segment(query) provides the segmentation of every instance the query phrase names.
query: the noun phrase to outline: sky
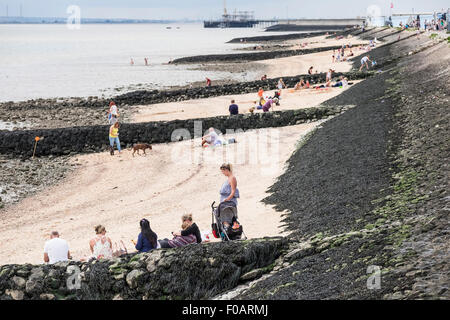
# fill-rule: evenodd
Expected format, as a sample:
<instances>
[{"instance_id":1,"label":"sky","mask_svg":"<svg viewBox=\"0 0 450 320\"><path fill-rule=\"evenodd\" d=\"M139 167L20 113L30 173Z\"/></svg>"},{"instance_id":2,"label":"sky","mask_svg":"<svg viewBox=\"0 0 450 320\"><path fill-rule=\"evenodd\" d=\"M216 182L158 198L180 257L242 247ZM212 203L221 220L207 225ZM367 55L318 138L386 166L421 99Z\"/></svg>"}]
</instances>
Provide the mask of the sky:
<instances>
[{"instance_id":1,"label":"sky","mask_svg":"<svg viewBox=\"0 0 450 320\"><path fill-rule=\"evenodd\" d=\"M72 5L80 6L81 18L120 18L143 19L164 19L177 20L182 19L199 20L217 18L223 13L223 0L0 0L0 16L6 16L6 7L8 7L8 16L20 16L20 6L24 17L68 17L67 8ZM368 8L375 8L382 15L389 15L390 5L392 1L394 5L393 13L400 13L423 12L429 12L447 10L450 5L450 0L321 0L317 1L305 0L227 0L228 12L232 12L236 9L254 11L256 18L282 18L353 18L366 15Z\"/></svg>"}]
</instances>

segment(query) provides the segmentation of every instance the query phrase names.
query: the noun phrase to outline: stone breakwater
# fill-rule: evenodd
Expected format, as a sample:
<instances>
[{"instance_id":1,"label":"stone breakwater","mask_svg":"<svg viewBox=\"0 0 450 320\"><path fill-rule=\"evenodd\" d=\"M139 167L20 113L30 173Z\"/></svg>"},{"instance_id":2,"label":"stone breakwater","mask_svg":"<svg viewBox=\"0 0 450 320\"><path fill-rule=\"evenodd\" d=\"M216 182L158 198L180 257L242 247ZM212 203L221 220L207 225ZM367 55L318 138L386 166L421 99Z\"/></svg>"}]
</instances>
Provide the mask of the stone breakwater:
<instances>
[{"instance_id":1,"label":"stone breakwater","mask_svg":"<svg viewBox=\"0 0 450 320\"><path fill-rule=\"evenodd\" d=\"M297 33L281 35L259 36L249 37L235 38L227 42L228 43L253 43L269 41L273 42L276 41L283 41L301 39L313 37L320 36L327 34L327 32L310 32L306 33Z\"/></svg>"},{"instance_id":2,"label":"stone breakwater","mask_svg":"<svg viewBox=\"0 0 450 320\"><path fill-rule=\"evenodd\" d=\"M264 31L271 32L278 32L301 31L307 31L324 30L324 33L329 32L329 33L333 32L337 30L347 29L349 28L353 29L354 25L346 25L338 24L332 25L334 24L312 25L314 24L309 25L287 24L278 24L269 27Z\"/></svg>"},{"instance_id":3,"label":"stone breakwater","mask_svg":"<svg viewBox=\"0 0 450 320\"><path fill-rule=\"evenodd\" d=\"M0 300L26 300L31 299L52 300L81 299L85 300L100 299L149 299L207 299L231 289L243 282L248 281L271 271L275 260L287 249L287 240L282 238L265 238L260 239L222 243L194 244L174 249L158 249L149 253L133 254L109 260L91 260L87 262L63 262L52 265L5 265L0 268Z\"/></svg>"},{"instance_id":4,"label":"stone breakwater","mask_svg":"<svg viewBox=\"0 0 450 320\"><path fill-rule=\"evenodd\" d=\"M224 133L230 129L240 129L245 130L272 127L280 127L298 124L310 121L314 121L338 114L347 109L344 105L335 107L321 107L263 113L247 114L241 114L233 116L223 116L207 118L140 123L123 123L120 130L120 139L123 147L130 146L135 143L164 143L194 138L195 133L195 123L200 122L202 127L200 136L211 126ZM108 135L109 125L100 125L98 126L74 127L54 129L46 129L5 132L0 132L0 153L19 156L30 157L33 153L36 136L43 138L37 145L36 156L63 155L104 150L109 144ZM174 134L175 130L184 129L184 136Z\"/></svg>"},{"instance_id":5,"label":"stone breakwater","mask_svg":"<svg viewBox=\"0 0 450 320\"><path fill-rule=\"evenodd\" d=\"M236 83L217 86L183 89L167 91L160 91L156 90L150 91L137 91L120 95L114 98L115 101L121 104L135 105L140 104L148 104L170 102L180 101L205 98L218 96L249 93L256 92L262 87L265 91L277 89L277 85L279 78L275 79L259 80L248 82ZM326 79L326 73L309 75L309 74L286 77L282 77L285 84L289 87L293 87L302 77L305 81L307 80L312 84L323 83ZM372 72L363 72L354 71L342 73L338 72L333 74L334 79L340 76L345 76L350 80L357 80L364 79L372 75Z\"/></svg>"},{"instance_id":6,"label":"stone breakwater","mask_svg":"<svg viewBox=\"0 0 450 320\"><path fill-rule=\"evenodd\" d=\"M340 49L343 46L330 46L326 47L321 47L309 49L300 49L277 51L256 52L252 53L221 54L209 55L201 55L181 58L173 60L173 64L186 64L199 63L222 62L243 62L263 60L287 57L292 56L302 55L320 52ZM358 44L354 45L358 47Z\"/></svg>"}]
</instances>

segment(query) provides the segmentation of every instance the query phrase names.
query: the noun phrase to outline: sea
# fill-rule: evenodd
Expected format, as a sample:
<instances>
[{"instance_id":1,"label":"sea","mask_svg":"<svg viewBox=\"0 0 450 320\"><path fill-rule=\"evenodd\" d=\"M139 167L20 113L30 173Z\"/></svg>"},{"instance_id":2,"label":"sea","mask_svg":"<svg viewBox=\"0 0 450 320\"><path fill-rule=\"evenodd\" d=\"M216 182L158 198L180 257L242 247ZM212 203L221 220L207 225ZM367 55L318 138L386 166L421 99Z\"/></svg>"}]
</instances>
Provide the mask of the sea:
<instances>
[{"instance_id":1,"label":"sea","mask_svg":"<svg viewBox=\"0 0 450 320\"><path fill-rule=\"evenodd\" d=\"M63 24L8 24L0 25L0 101L20 101L39 98L74 97L86 97L90 96L109 97L129 91L144 89L162 89L171 86L180 86L199 81L205 81L206 77L213 79L228 79L242 81L258 79L261 75L251 71L237 73L197 70L192 66L167 64L170 60L182 57L196 55L228 53L236 53L235 49L244 45L225 43L234 38L275 34L283 34L283 32L266 32L261 28L204 28L202 23L172 23L170 24L82 24L79 29L72 29ZM146 67L144 58L149 59ZM130 65L133 58L135 65Z\"/></svg>"}]
</instances>

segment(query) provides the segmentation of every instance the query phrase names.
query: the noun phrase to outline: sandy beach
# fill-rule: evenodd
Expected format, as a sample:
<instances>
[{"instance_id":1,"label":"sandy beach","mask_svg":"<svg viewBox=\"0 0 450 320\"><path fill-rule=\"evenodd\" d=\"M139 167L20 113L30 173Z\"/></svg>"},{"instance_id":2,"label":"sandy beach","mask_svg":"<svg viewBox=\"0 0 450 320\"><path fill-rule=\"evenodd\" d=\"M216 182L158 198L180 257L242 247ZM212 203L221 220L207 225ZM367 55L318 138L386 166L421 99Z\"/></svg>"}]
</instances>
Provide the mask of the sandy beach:
<instances>
[{"instance_id":1,"label":"sandy beach","mask_svg":"<svg viewBox=\"0 0 450 320\"><path fill-rule=\"evenodd\" d=\"M224 96L202 99L197 99L178 102L133 106L133 115L130 120L131 122L164 121L176 119L187 119L201 117L209 117L229 114L227 106L233 98L240 107L240 113L247 113L249 108L254 106L253 102L258 99L256 92L247 94ZM310 54L252 62L261 66L268 78L276 78L280 76L294 76L307 73L310 66L314 67L314 72L323 73L331 69L337 72L347 72L351 70L352 62L348 61L332 62L333 50ZM330 88L326 90L301 90L295 91L291 88L283 89L280 106L276 106L274 110L285 110L298 109L316 106L348 89L348 88ZM357 38L333 39L326 39L326 36L319 36L303 40L308 42L308 48L360 43L366 43ZM299 41L287 41L295 50L300 48ZM359 49L353 48L355 55L361 54ZM266 94L273 95L274 91L270 91ZM351 81L356 84L360 81Z\"/></svg>"},{"instance_id":2,"label":"sandy beach","mask_svg":"<svg viewBox=\"0 0 450 320\"><path fill-rule=\"evenodd\" d=\"M286 20L280 17L280 4L255 3L254 11L228 11L224 0L224 19L190 23L190 16L205 15L215 7L196 4L191 14L184 3L159 5L146 1L148 9L110 3L93 7L83 3L83 17L73 23L27 16L33 12L20 6L20 16L0 16L3 32L1 57L4 93L0 111L0 300L131 300L186 301L184 306L162 310L172 320L187 316L257 314L275 318L276 309L265 303L196 307L194 301L339 300L448 300L449 252L449 132L450 59L449 13L428 2L408 13L412 5L355 3L350 10L338 3L319 5L286 8ZM232 232L214 216L214 208L228 197L236 197L239 229L231 219ZM131 15L131 8L148 17L143 20L128 19L99 20L87 18L100 8L102 15ZM266 101L280 90L280 97L266 113L255 108L262 88ZM146 20L151 16L166 14L187 16L181 20ZM147 219L164 249L158 249L152 234L142 219ZM167 247L164 243L184 228L190 229ZM42 12L50 10L50 0L42 0ZM118 122L112 125L111 117L117 104ZM215 128L214 141L201 139ZM190 213L197 227L181 219ZM99 237L105 231L113 246ZM274 20L262 20L261 9ZM309 88L297 86L303 80L309 82ZM142 245L142 254L136 250L136 240ZM319 14L336 18L313 18ZM238 104L238 114L229 107ZM128 251L117 252L123 244Z\"/></svg>"},{"instance_id":3,"label":"sandy beach","mask_svg":"<svg viewBox=\"0 0 450 320\"><path fill-rule=\"evenodd\" d=\"M123 241L129 250L133 250L132 239L136 239L139 232L139 220L145 217L151 221L151 225L160 238L170 237L170 232L179 230L181 215L190 211L202 231L210 231L211 217L210 202L219 200L218 191L225 178L221 174L219 168L224 159L211 158L212 154L224 156L252 144L246 140L257 141L253 131L234 135L239 143L210 150L201 148L198 140L155 145L149 155L132 157L131 152L127 150L121 155L112 157L107 153L101 153L73 156L70 161L78 164L77 168L56 185L3 210L4 223L0 228L0 259L3 263L41 263L43 245L50 231L57 229L69 243L74 260L89 256L88 241L94 234L94 227L98 224L105 225L113 242ZM268 129L260 137L268 137L268 142L247 153L243 161L235 166L235 172L242 197L239 201L240 219L248 238L283 235L282 214L260 202L268 195L266 191L283 171L285 162L295 150L300 138L319 125L320 121L288 127ZM240 106L240 113L246 113L258 96L254 93L139 106L133 106L130 122L161 121L227 115L231 98ZM311 64L319 72L324 72L331 68L340 73L351 70L351 62L331 62L332 51L298 56L260 61L269 77L305 74ZM317 106L351 87L345 88L328 88L324 90L307 89L295 91L291 88L283 89L280 106L275 106L275 110L290 110ZM351 43L358 39L329 40L322 36L307 40L311 46ZM202 156L202 161L184 161L187 157L175 155L180 151L184 154ZM17 237L18 233L28 237Z\"/></svg>"},{"instance_id":4,"label":"sandy beach","mask_svg":"<svg viewBox=\"0 0 450 320\"><path fill-rule=\"evenodd\" d=\"M113 242L123 240L129 250L133 250L131 239L137 239L140 218L148 218L159 238L170 237L170 232L179 230L181 223L180 218L183 213L192 213L201 230L210 230L212 201L219 201L218 192L225 179L218 168L227 156L242 162L234 167L241 195L239 202L239 217L248 238L282 235L281 220L282 214L259 202L268 195L266 191L283 171L285 162L295 149L300 138L321 123L316 122L295 126L262 130L258 138L267 137L267 143L261 142L258 159L250 152L248 139L255 139L254 131L233 135L239 143L213 149L202 149L198 140L156 145L147 156L132 156L131 151L124 151L122 155L112 157L107 153L84 155L72 158L81 165L59 184L2 212L4 222L0 228L0 259L3 263L41 263L43 246L50 230L57 229L69 243L74 260L89 255L88 242L94 235L94 227L98 224L104 224ZM197 154L199 161L184 161L179 155ZM26 238L17 236L26 233ZM238 158L237 153L244 156Z\"/></svg>"},{"instance_id":5,"label":"sandy beach","mask_svg":"<svg viewBox=\"0 0 450 320\"><path fill-rule=\"evenodd\" d=\"M196 99L177 102L156 104L133 107L134 111L130 121L131 122L166 121L176 119L182 120L187 119L209 117L220 116L229 114L228 108L233 98L240 108L239 113L248 113L250 108L254 106L253 102L257 100L257 93L249 93L251 94L231 95L200 99ZM298 109L315 107L327 100L340 94L351 86L344 88L330 88L318 90L314 89L308 89L294 90L291 88L283 89L279 106L274 105L274 111ZM267 91L266 94L273 95L276 90ZM351 81L354 85L362 80ZM262 112L260 109L254 112Z\"/></svg>"}]
</instances>

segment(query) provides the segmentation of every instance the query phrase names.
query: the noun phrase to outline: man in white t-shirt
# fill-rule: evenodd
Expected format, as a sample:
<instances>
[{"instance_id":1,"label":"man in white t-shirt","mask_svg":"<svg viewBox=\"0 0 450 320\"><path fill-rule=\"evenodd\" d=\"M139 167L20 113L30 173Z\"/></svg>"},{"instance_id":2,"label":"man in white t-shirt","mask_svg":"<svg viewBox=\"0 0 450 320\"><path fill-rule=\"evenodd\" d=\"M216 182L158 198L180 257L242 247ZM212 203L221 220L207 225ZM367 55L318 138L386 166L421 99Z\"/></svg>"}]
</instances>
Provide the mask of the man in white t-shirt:
<instances>
[{"instance_id":1,"label":"man in white t-shirt","mask_svg":"<svg viewBox=\"0 0 450 320\"><path fill-rule=\"evenodd\" d=\"M50 235L50 239L45 243L44 250L44 262L52 264L62 261L66 261L70 259L70 254L69 247L66 240L59 238L59 234L57 231L53 231Z\"/></svg>"}]
</instances>

